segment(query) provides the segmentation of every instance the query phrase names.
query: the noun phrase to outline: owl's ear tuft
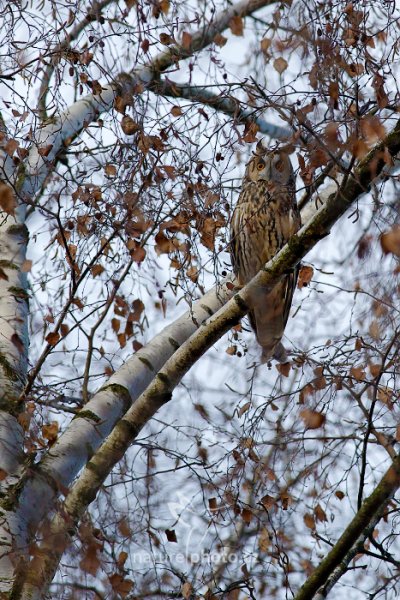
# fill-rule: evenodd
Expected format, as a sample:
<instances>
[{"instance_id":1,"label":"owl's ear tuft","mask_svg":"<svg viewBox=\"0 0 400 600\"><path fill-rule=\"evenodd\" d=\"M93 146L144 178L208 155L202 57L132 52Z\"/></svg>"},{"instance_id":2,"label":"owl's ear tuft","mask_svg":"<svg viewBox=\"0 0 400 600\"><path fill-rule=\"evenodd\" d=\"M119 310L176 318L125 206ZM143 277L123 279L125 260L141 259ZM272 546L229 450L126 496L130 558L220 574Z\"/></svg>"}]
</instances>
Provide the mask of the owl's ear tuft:
<instances>
[{"instance_id":1,"label":"owl's ear tuft","mask_svg":"<svg viewBox=\"0 0 400 600\"><path fill-rule=\"evenodd\" d=\"M265 148L262 142L262 140L259 140L257 143L255 153L256 155L260 155L260 156L264 155L267 150L267 148Z\"/></svg>"}]
</instances>

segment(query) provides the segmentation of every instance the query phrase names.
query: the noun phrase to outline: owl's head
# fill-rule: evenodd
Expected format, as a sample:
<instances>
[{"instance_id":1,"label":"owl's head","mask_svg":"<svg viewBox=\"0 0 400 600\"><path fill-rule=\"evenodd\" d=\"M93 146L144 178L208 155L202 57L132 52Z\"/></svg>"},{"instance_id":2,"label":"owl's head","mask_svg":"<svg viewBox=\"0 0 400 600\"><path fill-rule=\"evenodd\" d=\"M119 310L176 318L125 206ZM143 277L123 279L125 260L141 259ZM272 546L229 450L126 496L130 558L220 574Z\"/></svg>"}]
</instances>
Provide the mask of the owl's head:
<instances>
[{"instance_id":1,"label":"owl's head","mask_svg":"<svg viewBox=\"0 0 400 600\"><path fill-rule=\"evenodd\" d=\"M245 176L248 180L256 182L261 180L266 181L279 186L295 186L295 176L291 162L287 153L283 149L270 150L264 147L260 140L257 144L256 149L252 158L247 165Z\"/></svg>"}]
</instances>

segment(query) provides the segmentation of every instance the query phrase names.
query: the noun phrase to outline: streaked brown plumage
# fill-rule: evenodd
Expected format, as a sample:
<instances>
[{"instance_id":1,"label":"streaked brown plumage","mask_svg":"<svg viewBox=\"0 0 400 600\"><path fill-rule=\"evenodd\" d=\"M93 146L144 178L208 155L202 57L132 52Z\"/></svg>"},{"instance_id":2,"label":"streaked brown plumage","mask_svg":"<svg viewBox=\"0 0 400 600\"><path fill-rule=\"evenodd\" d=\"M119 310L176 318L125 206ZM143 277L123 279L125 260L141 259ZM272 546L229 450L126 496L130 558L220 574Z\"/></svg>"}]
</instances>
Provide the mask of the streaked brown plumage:
<instances>
[{"instance_id":1,"label":"streaked brown plumage","mask_svg":"<svg viewBox=\"0 0 400 600\"><path fill-rule=\"evenodd\" d=\"M277 252L300 227L301 221L295 198L295 177L289 157L282 149L271 151L263 147L262 143L258 142L254 155L247 166L242 188L231 222L231 255L234 272L240 285L248 283L258 272ZM281 342L288 317L298 274L297 270L286 276L270 290L261 289L252 297L252 309L248 316L262 350L261 361L266 362L272 357L281 362L287 362L286 352Z\"/></svg>"}]
</instances>

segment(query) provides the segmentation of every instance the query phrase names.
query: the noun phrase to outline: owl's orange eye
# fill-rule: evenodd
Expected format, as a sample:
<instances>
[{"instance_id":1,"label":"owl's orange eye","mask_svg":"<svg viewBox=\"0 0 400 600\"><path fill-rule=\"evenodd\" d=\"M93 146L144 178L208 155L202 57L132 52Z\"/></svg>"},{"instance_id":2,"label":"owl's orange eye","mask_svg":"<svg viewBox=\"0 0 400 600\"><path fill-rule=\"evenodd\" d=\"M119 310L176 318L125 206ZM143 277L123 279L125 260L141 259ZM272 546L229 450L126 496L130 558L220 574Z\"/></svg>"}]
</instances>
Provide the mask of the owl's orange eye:
<instances>
[{"instance_id":1,"label":"owl's orange eye","mask_svg":"<svg viewBox=\"0 0 400 600\"><path fill-rule=\"evenodd\" d=\"M257 170L260 171L264 169L265 165L263 162L259 162L258 164L257 162Z\"/></svg>"}]
</instances>

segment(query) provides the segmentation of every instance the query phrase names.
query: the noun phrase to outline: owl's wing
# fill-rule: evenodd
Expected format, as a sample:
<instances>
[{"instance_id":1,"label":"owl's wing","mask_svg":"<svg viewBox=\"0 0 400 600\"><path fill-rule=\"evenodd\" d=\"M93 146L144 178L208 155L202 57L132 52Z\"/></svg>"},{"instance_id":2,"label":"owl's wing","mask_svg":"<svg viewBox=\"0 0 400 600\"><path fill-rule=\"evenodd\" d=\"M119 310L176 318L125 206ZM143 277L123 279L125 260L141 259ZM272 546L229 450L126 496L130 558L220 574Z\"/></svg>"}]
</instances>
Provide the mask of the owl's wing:
<instances>
[{"instance_id":1,"label":"owl's wing","mask_svg":"<svg viewBox=\"0 0 400 600\"><path fill-rule=\"evenodd\" d=\"M299 266L295 266L297 267L285 277L285 283L286 283L283 302L284 302L283 311L283 323L284 327L286 326L288 319L292 302L293 296L297 283L299 271Z\"/></svg>"},{"instance_id":2,"label":"owl's wing","mask_svg":"<svg viewBox=\"0 0 400 600\"><path fill-rule=\"evenodd\" d=\"M233 269L241 285L247 283L299 228L300 222L294 195L289 194L287 190L279 194L277 192L271 197L266 185L259 181L257 186L247 185L241 193L231 221L231 242L230 247ZM261 286L253 291L249 319L262 350L261 361L266 362L273 357L282 362L287 362L287 355L280 341L283 335L288 318L298 275L298 267L281 279L273 288Z\"/></svg>"},{"instance_id":3,"label":"owl's wing","mask_svg":"<svg viewBox=\"0 0 400 600\"><path fill-rule=\"evenodd\" d=\"M253 308L249 315L250 324L256 334L257 340L262 349L261 362L268 362L272 357L281 362L288 362L288 357L284 347L281 342L290 312L294 291L297 283L299 267L297 267L286 275L271 289L266 290L261 287L258 291L255 291L252 300Z\"/></svg>"},{"instance_id":4,"label":"owl's wing","mask_svg":"<svg viewBox=\"0 0 400 600\"><path fill-rule=\"evenodd\" d=\"M256 334L257 340L262 349L261 362L267 362L273 357L282 362L286 362L288 359L281 341L288 318L290 310L293 293L297 278L297 272L287 275L271 288L267 289L261 287L253 293L251 299L252 309L249 315L250 323Z\"/></svg>"}]
</instances>

